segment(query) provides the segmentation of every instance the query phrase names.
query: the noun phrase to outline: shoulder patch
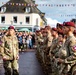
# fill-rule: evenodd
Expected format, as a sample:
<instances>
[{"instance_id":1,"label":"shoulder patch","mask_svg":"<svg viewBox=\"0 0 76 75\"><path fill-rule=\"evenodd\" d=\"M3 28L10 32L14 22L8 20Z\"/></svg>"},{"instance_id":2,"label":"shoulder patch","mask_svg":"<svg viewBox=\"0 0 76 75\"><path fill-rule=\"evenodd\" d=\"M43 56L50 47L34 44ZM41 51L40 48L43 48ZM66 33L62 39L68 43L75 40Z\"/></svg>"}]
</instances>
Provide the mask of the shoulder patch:
<instances>
[{"instance_id":1,"label":"shoulder patch","mask_svg":"<svg viewBox=\"0 0 76 75\"><path fill-rule=\"evenodd\" d=\"M73 46L72 50L75 52L76 52L76 46Z\"/></svg>"}]
</instances>

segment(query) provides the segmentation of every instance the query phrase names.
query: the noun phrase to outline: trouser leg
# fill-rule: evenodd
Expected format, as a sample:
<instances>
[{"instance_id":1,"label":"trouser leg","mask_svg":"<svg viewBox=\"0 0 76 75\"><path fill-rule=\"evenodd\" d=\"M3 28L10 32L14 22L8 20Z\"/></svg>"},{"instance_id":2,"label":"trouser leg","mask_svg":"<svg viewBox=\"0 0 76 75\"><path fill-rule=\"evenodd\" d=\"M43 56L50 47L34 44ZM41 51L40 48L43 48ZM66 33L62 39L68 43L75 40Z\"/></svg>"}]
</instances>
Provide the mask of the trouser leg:
<instances>
[{"instance_id":1,"label":"trouser leg","mask_svg":"<svg viewBox=\"0 0 76 75\"><path fill-rule=\"evenodd\" d=\"M19 75L19 73L17 69L13 69L13 75Z\"/></svg>"},{"instance_id":2,"label":"trouser leg","mask_svg":"<svg viewBox=\"0 0 76 75\"><path fill-rule=\"evenodd\" d=\"M12 75L12 73L11 62L6 60L7 61L3 61L4 71L5 69L5 75Z\"/></svg>"},{"instance_id":3,"label":"trouser leg","mask_svg":"<svg viewBox=\"0 0 76 75\"><path fill-rule=\"evenodd\" d=\"M14 60L12 63L13 73L13 75L19 75L19 71L18 68L19 70L18 60Z\"/></svg>"}]
</instances>

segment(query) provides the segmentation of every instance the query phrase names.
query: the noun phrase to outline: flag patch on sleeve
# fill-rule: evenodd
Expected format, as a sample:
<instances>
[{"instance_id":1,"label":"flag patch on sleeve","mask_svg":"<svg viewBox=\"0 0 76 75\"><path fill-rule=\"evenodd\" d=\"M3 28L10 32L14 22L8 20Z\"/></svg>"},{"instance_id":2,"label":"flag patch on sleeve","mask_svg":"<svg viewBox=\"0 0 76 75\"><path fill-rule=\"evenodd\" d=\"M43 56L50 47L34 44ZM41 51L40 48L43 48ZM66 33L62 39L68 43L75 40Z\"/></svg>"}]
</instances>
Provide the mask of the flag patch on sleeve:
<instances>
[{"instance_id":1,"label":"flag patch on sleeve","mask_svg":"<svg viewBox=\"0 0 76 75\"><path fill-rule=\"evenodd\" d=\"M73 46L73 51L76 51L76 46Z\"/></svg>"}]
</instances>

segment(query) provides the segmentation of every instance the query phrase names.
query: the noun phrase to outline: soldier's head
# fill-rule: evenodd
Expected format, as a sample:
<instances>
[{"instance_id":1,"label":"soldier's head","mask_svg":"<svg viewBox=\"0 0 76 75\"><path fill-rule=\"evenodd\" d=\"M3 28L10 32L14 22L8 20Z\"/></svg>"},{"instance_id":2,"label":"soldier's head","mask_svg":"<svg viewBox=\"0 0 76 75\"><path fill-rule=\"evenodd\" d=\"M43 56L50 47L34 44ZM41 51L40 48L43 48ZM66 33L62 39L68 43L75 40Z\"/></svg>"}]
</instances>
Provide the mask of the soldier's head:
<instances>
[{"instance_id":1,"label":"soldier's head","mask_svg":"<svg viewBox=\"0 0 76 75\"><path fill-rule=\"evenodd\" d=\"M58 35L57 29L56 28L52 28L52 35L54 38L57 34Z\"/></svg>"},{"instance_id":2,"label":"soldier's head","mask_svg":"<svg viewBox=\"0 0 76 75\"><path fill-rule=\"evenodd\" d=\"M58 31L58 39L59 41L63 41L64 37L64 34L62 30Z\"/></svg>"},{"instance_id":3,"label":"soldier's head","mask_svg":"<svg viewBox=\"0 0 76 75\"><path fill-rule=\"evenodd\" d=\"M15 33L15 28L13 26L9 26L8 29L8 35L14 35Z\"/></svg>"},{"instance_id":4,"label":"soldier's head","mask_svg":"<svg viewBox=\"0 0 76 75\"><path fill-rule=\"evenodd\" d=\"M58 31L62 30L63 26L63 24L57 23L56 27Z\"/></svg>"},{"instance_id":5,"label":"soldier's head","mask_svg":"<svg viewBox=\"0 0 76 75\"><path fill-rule=\"evenodd\" d=\"M38 33L38 35L41 35L41 30L39 30Z\"/></svg>"},{"instance_id":6,"label":"soldier's head","mask_svg":"<svg viewBox=\"0 0 76 75\"><path fill-rule=\"evenodd\" d=\"M66 35L70 32L72 32L73 33L75 29L75 24L72 22L67 22L63 23L63 31L65 35L66 33Z\"/></svg>"},{"instance_id":7,"label":"soldier's head","mask_svg":"<svg viewBox=\"0 0 76 75\"><path fill-rule=\"evenodd\" d=\"M47 33L51 32L51 27L50 26L46 26L45 28L47 32Z\"/></svg>"},{"instance_id":8,"label":"soldier's head","mask_svg":"<svg viewBox=\"0 0 76 75\"><path fill-rule=\"evenodd\" d=\"M47 35L47 31L45 30L44 29L42 33L45 38Z\"/></svg>"},{"instance_id":9,"label":"soldier's head","mask_svg":"<svg viewBox=\"0 0 76 75\"><path fill-rule=\"evenodd\" d=\"M39 30L37 30L36 33L37 36L39 36Z\"/></svg>"}]
</instances>

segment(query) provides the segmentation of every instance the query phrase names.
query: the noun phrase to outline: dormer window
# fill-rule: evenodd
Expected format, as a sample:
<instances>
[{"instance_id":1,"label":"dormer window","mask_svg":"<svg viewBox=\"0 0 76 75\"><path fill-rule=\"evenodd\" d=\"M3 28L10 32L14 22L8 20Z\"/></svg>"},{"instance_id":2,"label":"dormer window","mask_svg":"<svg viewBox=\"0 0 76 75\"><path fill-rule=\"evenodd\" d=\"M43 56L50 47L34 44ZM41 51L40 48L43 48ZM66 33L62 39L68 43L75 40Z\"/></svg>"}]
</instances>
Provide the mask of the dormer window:
<instances>
[{"instance_id":1,"label":"dormer window","mask_svg":"<svg viewBox=\"0 0 76 75\"><path fill-rule=\"evenodd\" d=\"M28 13L29 13L31 8L30 7L26 7L26 10L24 10Z\"/></svg>"},{"instance_id":2,"label":"dormer window","mask_svg":"<svg viewBox=\"0 0 76 75\"><path fill-rule=\"evenodd\" d=\"M1 10L2 13L6 11L6 7L2 7Z\"/></svg>"}]
</instances>

